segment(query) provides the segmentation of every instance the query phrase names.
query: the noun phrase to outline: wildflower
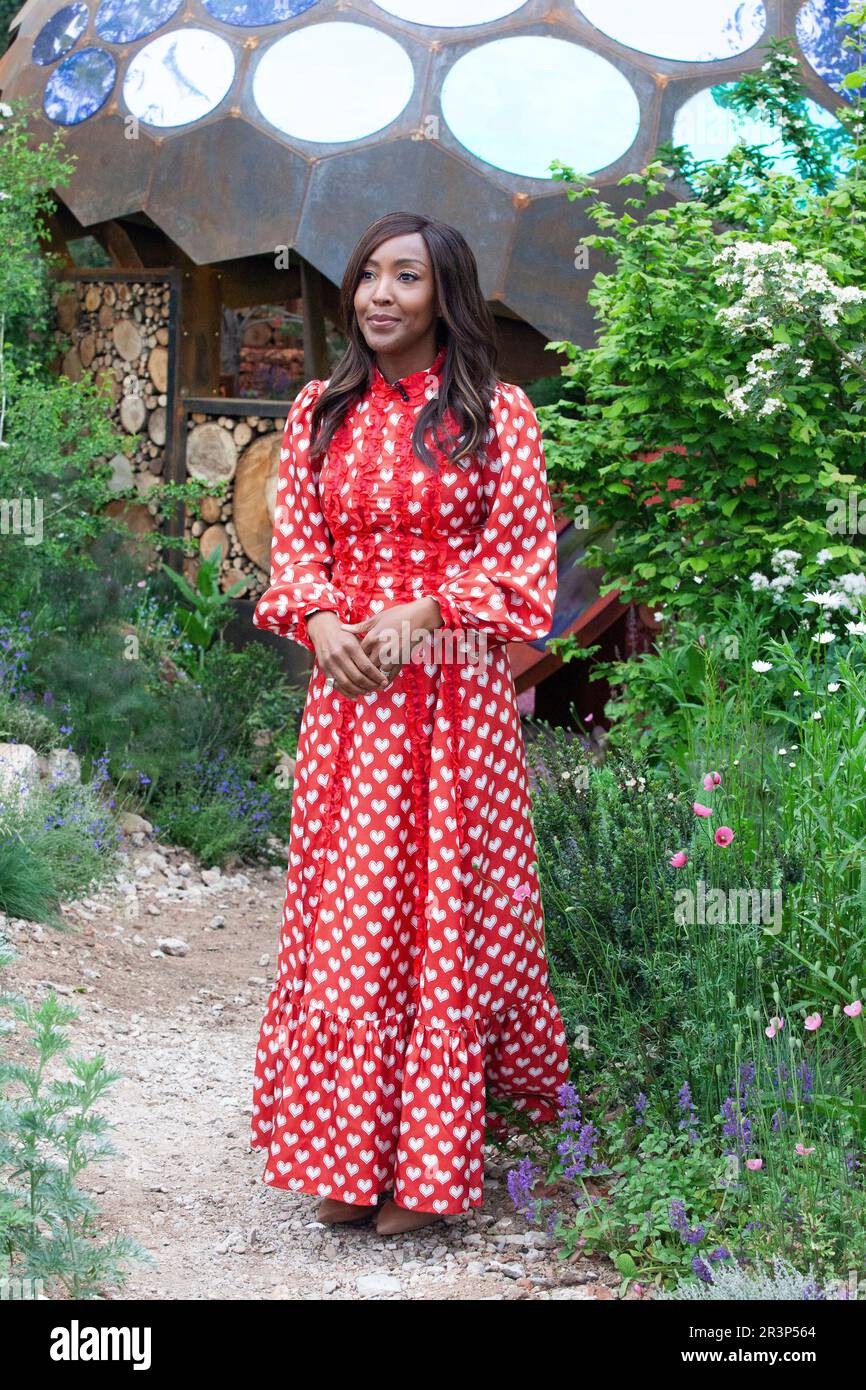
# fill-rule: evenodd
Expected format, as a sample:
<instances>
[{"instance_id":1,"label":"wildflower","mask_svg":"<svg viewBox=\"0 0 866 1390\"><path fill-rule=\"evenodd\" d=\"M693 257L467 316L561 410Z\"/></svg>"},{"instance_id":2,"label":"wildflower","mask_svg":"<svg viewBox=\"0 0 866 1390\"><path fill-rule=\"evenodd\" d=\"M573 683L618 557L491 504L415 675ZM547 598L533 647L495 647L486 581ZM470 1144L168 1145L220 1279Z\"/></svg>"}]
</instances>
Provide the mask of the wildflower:
<instances>
[{"instance_id":1,"label":"wildflower","mask_svg":"<svg viewBox=\"0 0 866 1390\"><path fill-rule=\"evenodd\" d=\"M813 636L812 640L823 645L827 645L835 640L835 633L828 631L823 631Z\"/></svg>"},{"instance_id":2,"label":"wildflower","mask_svg":"<svg viewBox=\"0 0 866 1390\"><path fill-rule=\"evenodd\" d=\"M765 673L772 669L773 664L759 660L755 660L751 664L754 671L760 674Z\"/></svg>"},{"instance_id":3,"label":"wildflower","mask_svg":"<svg viewBox=\"0 0 866 1390\"><path fill-rule=\"evenodd\" d=\"M670 858L669 862L673 867L678 868L683 867L688 861L688 855L682 850L677 852Z\"/></svg>"},{"instance_id":4,"label":"wildflower","mask_svg":"<svg viewBox=\"0 0 866 1390\"><path fill-rule=\"evenodd\" d=\"M647 1105L647 1099L644 1093L640 1092L637 1097L635 1103L635 1125L645 1125L644 1115Z\"/></svg>"},{"instance_id":5,"label":"wildflower","mask_svg":"<svg viewBox=\"0 0 866 1390\"><path fill-rule=\"evenodd\" d=\"M787 756L787 749L783 748L779 748L776 753L780 756Z\"/></svg>"},{"instance_id":6,"label":"wildflower","mask_svg":"<svg viewBox=\"0 0 866 1390\"><path fill-rule=\"evenodd\" d=\"M763 1166L763 1160L760 1158L750 1158L746 1160L746 1167L751 1171L760 1171Z\"/></svg>"},{"instance_id":7,"label":"wildflower","mask_svg":"<svg viewBox=\"0 0 866 1390\"><path fill-rule=\"evenodd\" d=\"M523 901L531 892L530 884L523 882L514 889L512 895L512 899L516 901Z\"/></svg>"},{"instance_id":8,"label":"wildflower","mask_svg":"<svg viewBox=\"0 0 866 1390\"><path fill-rule=\"evenodd\" d=\"M836 693L840 688L840 682L830 682L827 688L829 693Z\"/></svg>"},{"instance_id":9,"label":"wildflower","mask_svg":"<svg viewBox=\"0 0 866 1390\"><path fill-rule=\"evenodd\" d=\"M806 1030L814 1032L818 1030L822 1023L822 1015L818 1012L808 1015L804 1021L804 1026Z\"/></svg>"},{"instance_id":10,"label":"wildflower","mask_svg":"<svg viewBox=\"0 0 866 1390\"><path fill-rule=\"evenodd\" d=\"M541 1174L541 1169L533 1165L530 1157L526 1155L516 1167L507 1174L507 1189L517 1212L525 1216L531 1221L537 1221L540 1214L542 1200L533 1196L533 1189Z\"/></svg>"},{"instance_id":11,"label":"wildflower","mask_svg":"<svg viewBox=\"0 0 866 1390\"><path fill-rule=\"evenodd\" d=\"M708 1259L716 1261L733 1258L732 1257L731 1253L727 1248L720 1246L710 1253Z\"/></svg>"},{"instance_id":12,"label":"wildflower","mask_svg":"<svg viewBox=\"0 0 866 1390\"><path fill-rule=\"evenodd\" d=\"M815 1152L815 1146L806 1147L799 1141L795 1146L795 1152L800 1156L805 1156Z\"/></svg>"},{"instance_id":13,"label":"wildflower","mask_svg":"<svg viewBox=\"0 0 866 1390\"><path fill-rule=\"evenodd\" d=\"M848 1016L853 1018L859 1016L862 1012L862 1001L859 998L851 1003L843 1006L843 1012Z\"/></svg>"},{"instance_id":14,"label":"wildflower","mask_svg":"<svg viewBox=\"0 0 866 1390\"><path fill-rule=\"evenodd\" d=\"M813 721L822 721L822 711L815 711L812 715Z\"/></svg>"},{"instance_id":15,"label":"wildflower","mask_svg":"<svg viewBox=\"0 0 866 1390\"><path fill-rule=\"evenodd\" d=\"M856 622L850 622L846 623L846 629L851 635L862 636L866 635L866 622L860 621Z\"/></svg>"},{"instance_id":16,"label":"wildflower","mask_svg":"<svg viewBox=\"0 0 866 1390\"><path fill-rule=\"evenodd\" d=\"M822 549L817 554L815 558L817 564L822 565L834 557L830 549Z\"/></svg>"},{"instance_id":17,"label":"wildflower","mask_svg":"<svg viewBox=\"0 0 866 1390\"><path fill-rule=\"evenodd\" d=\"M586 1171L587 1160L594 1158L593 1149L599 1135L593 1123L583 1123L580 1097L571 1083L563 1083L558 1089L557 1096L562 1137L557 1145L557 1152L563 1160L563 1172L566 1179L572 1178Z\"/></svg>"},{"instance_id":18,"label":"wildflower","mask_svg":"<svg viewBox=\"0 0 866 1390\"><path fill-rule=\"evenodd\" d=\"M721 778L718 772L713 771L706 774L703 780L704 789L709 791L721 783Z\"/></svg>"},{"instance_id":19,"label":"wildflower","mask_svg":"<svg viewBox=\"0 0 866 1390\"><path fill-rule=\"evenodd\" d=\"M697 1254L693 1259L692 1264L692 1268L698 1279L707 1284L713 1284L712 1274L708 1266Z\"/></svg>"},{"instance_id":20,"label":"wildflower","mask_svg":"<svg viewBox=\"0 0 866 1390\"><path fill-rule=\"evenodd\" d=\"M711 808L702 805L701 803L695 802L693 805L693 810L696 815L703 818L710 817L713 813Z\"/></svg>"},{"instance_id":21,"label":"wildflower","mask_svg":"<svg viewBox=\"0 0 866 1390\"><path fill-rule=\"evenodd\" d=\"M722 826L715 831L714 839L716 844L721 847L728 847L731 843L734 837L734 832L730 827Z\"/></svg>"},{"instance_id":22,"label":"wildflower","mask_svg":"<svg viewBox=\"0 0 866 1390\"><path fill-rule=\"evenodd\" d=\"M678 1094L678 1106L684 1117L680 1119L678 1129L689 1128L689 1142L693 1145L697 1142L698 1136L694 1127L698 1122L698 1117L695 1109L688 1082L685 1081Z\"/></svg>"},{"instance_id":23,"label":"wildflower","mask_svg":"<svg viewBox=\"0 0 866 1390\"><path fill-rule=\"evenodd\" d=\"M766 1036L771 1039L784 1028L784 1018L774 1016L771 1019L769 1025L765 1030Z\"/></svg>"},{"instance_id":24,"label":"wildflower","mask_svg":"<svg viewBox=\"0 0 866 1390\"><path fill-rule=\"evenodd\" d=\"M700 1224L694 1229L690 1228L684 1204L680 1199L672 1199L669 1210L669 1221L671 1228L679 1234L683 1243L696 1245L704 1238L706 1233L704 1225Z\"/></svg>"}]
</instances>

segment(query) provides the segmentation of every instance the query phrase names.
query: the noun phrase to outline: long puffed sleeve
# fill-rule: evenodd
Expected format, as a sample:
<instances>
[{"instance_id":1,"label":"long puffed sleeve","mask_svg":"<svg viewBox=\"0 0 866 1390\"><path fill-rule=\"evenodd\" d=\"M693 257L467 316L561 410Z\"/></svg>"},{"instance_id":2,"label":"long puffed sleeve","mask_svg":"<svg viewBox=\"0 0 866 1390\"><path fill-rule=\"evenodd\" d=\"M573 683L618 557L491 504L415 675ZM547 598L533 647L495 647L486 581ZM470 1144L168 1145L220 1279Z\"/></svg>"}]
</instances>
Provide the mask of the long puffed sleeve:
<instances>
[{"instance_id":1,"label":"long puffed sleeve","mask_svg":"<svg viewBox=\"0 0 866 1390\"><path fill-rule=\"evenodd\" d=\"M291 406L283 434L271 552L271 566L269 586L257 603L252 619L254 626L278 633L314 651L306 626L306 617L316 610L324 609L344 614L348 611L347 599L331 581L332 554L331 537L324 518L318 491L318 469L312 468L308 459L312 411L324 383L314 379L301 389Z\"/></svg>"},{"instance_id":2,"label":"long puffed sleeve","mask_svg":"<svg viewBox=\"0 0 866 1390\"><path fill-rule=\"evenodd\" d=\"M446 629L478 629L505 641L542 639L551 630L557 587L556 533L540 429L533 406L520 386L499 383L491 406L496 442L490 441L484 460L483 490L489 506L484 529L472 557L461 571L429 594L438 601Z\"/></svg>"}]
</instances>

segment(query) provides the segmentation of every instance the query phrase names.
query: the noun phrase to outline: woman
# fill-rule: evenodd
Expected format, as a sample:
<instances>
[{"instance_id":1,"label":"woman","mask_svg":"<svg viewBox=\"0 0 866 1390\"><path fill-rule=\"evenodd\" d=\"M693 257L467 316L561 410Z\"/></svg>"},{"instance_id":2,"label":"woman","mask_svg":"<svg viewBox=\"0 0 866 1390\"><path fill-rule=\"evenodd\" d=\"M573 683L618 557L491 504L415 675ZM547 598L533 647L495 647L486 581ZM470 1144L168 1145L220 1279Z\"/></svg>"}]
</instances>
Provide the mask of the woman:
<instances>
[{"instance_id":1,"label":"woman","mask_svg":"<svg viewBox=\"0 0 866 1390\"><path fill-rule=\"evenodd\" d=\"M556 1090L569 1076L566 1037L548 982L524 749L506 643L549 633L556 588L556 538L537 419L523 389L496 380L492 317L481 295L474 256L460 232L430 218L395 212L367 228L350 258L341 291L348 347L330 379L306 384L289 410L281 455L269 587L256 605L253 623L304 644L315 656L298 744L281 945L256 1057L251 1144L268 1151L264 1182L320 1196L320 1221L359 1220L377 1211L377 1232L391 1235L482 1204L485 1096L507 1099L538 1123L556 1117Z\"/></svg>"}]
</instances>

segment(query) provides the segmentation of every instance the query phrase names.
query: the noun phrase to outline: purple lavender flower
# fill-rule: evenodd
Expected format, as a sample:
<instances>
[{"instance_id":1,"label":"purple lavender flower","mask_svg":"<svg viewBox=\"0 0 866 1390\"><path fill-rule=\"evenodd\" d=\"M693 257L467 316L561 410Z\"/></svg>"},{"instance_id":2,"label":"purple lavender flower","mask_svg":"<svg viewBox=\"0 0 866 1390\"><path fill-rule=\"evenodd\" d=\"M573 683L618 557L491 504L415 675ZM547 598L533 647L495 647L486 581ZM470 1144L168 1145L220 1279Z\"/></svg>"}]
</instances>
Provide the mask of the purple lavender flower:
<instances>
[{"instance_id":1,"label":"purple lavender flower","mask_svg":"<svg viewBox=\"0 0 866 1390\"><path fill-rule=\"evenodd\" d=\"M698 1141L698 1135L695 1127L699 1121L692 1098L688 1081L682 1085L678 1095L678 1106L682 1114L678 1127L680 1129L689 1128L689 1141L692 1146Z\"/></svg>"},{"instance_id":2,"label":"purple lavender flower","mask_svg":"<svg viewBox=\"0 0 866 1390\"><path fill-rule=\"evenodd\" d=\"M599 1137L597 1129L591 1122L584 1123L582 1119L582 1109L579 1096L571 1083L563 1083L558 1089L557 1095L562 1137L557 1145L557 1151L563 1162L563 1174L566 1179L572 1179L586 1171L595 1171L593 1167L587 1170L587 1161L594 1158L593 1148Z\"/></svg>"},{"instance_id":3,"label":"purple lavender flower","mask_svg":"<svg viewBox=\"0 0 866 1390\"><path fill-rule=\"evenodd\" d=\"M695 1229L690 1228L684 1203L679 1199L672 1199L669 1210L669 1221L672 1229L678 1233L685 1244L695 1245L700 1243L706 1235L705 1227L700 1223Z\"/></svg>"},{"instance_id":4,"label":"purple lavender flower","mask_svg":"<svg viewBox=\"0 0 866 1390\"><path fill-rule=\"evenodd\" d=\"M647 1107L647 1099L643 1092L639 1092L635 1102L635 1124L641 1126L645 1124L644 1113Z\"/></svg>"},{"instance_id":5,"label":"purple lavender flower","mask_svg":"<svg viewBox=\"0 0 866 1390\"><path fill-rule=\"evenodd\" d=\"M508 1172L507 1179L507 1187L516 1211L525 1216L532 1224L539 1220L543 1204L542 1200L534 1196L532 1190L540 1176L542 1170L533 1164L530 1156L525 1156L516 1167Z\"/></svg>"},{"instance_id":6,"label":"purple lavender flower","mask_svg":"<svg viewBox=\"0 0 866 1390\"><path fill-rule=\"evenodd\" d=\"M712 1274L707 1264L702 1260L700 1256L696 1255L692 1261L692 1268L698 1279L707 1284L713 1284Z\"/></svg>"},{"instance_id":7,"label":"purple lavender flower","mask_svg":"<svg viewBox=\"0 0 866 1390\"><path fill-rule=\"evenodd\" d=\"M807 1062L803 1059L797 1069L797 1075L800 1086L800 1099L803 1101L811 1101L814 1085L814 1079L813 1074Z\"/></svg>"},{"instance_id":8,"label":"purple lavender flower","mask_svg":"<svg viewBox=\"0 0 866 1390\"><path fill-rule=\"evenodd\" d=\"M822 1290L816 1281L804 1285L802 1297L804 1301L815 1301L819 1300L826 1301L827 1297L826 1292Z\"/></svg>"}]
</instances>

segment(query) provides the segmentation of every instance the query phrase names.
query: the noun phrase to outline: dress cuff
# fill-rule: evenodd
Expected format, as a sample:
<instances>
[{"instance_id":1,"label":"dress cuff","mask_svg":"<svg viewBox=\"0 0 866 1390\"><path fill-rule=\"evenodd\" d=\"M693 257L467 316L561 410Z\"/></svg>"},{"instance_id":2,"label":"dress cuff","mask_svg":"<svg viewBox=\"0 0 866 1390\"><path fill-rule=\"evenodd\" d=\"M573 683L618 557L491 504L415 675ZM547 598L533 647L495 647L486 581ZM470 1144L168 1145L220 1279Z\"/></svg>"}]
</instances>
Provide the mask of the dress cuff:
<instances>
[{"instance_id":1,"label":"dress cuff","mask_svg":"<svg viewBox=\"0 0 866 1390\"><path fill-rule=\"evenodd\" d=\"M463 624L459 613L451 597L442 590L435 590L424 596L435 599L439 606L442 618L442 624L444 628L455 630L462 630Z\"/></svg>"}]
</instances>

